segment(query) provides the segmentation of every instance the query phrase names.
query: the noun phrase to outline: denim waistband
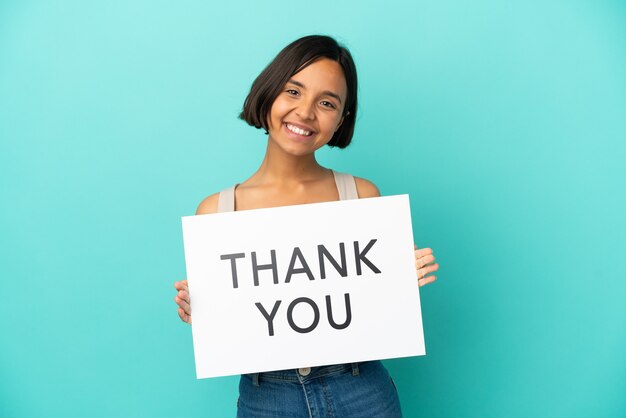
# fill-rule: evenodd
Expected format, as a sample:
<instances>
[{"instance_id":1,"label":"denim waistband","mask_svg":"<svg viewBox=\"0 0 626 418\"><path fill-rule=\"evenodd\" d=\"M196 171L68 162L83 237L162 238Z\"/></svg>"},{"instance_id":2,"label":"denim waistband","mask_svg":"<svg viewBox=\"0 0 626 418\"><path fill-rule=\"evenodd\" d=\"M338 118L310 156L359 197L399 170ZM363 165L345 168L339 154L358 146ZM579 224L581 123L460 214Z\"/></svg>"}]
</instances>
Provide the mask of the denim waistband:
<instances>
[{"instance_id":1,"label":"denim waistband","mask_svg":"<svg viewBox=\"0 0 626 418\"><path fill-rule=\"evenodd\" d=\"M331 365L315 367L311 367L309 373L305 375L300 374L299 369L291 369L274 371L257 373L247 374L253 381L254 386L258 386L259 382L266 381L274 381L299 383L323 377L327 377L346 373L350 373L354 376L359 376L359 363L346 363L344 364Z\"/></svg>"}]
</instances>

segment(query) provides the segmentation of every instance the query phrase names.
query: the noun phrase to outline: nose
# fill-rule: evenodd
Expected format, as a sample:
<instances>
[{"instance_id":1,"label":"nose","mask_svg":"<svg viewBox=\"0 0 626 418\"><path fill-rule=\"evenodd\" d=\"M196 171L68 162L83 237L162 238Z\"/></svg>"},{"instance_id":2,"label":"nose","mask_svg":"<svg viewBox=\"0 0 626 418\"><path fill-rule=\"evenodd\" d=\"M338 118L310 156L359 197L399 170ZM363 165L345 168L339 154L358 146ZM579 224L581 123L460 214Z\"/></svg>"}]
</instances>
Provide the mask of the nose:
<instances>
[{"instance_id":1,"label":"nose","mask_svg":"<svg viewBox=\"0 0 626 418\"><path fill-rule=\"evenodd\" d=\"M315 103L310 100L301 100L296 110L296 115L304 120L309 119L307 120L312 120L315 118L315 114L314 107Z\"/></svg>"}]
</instances>

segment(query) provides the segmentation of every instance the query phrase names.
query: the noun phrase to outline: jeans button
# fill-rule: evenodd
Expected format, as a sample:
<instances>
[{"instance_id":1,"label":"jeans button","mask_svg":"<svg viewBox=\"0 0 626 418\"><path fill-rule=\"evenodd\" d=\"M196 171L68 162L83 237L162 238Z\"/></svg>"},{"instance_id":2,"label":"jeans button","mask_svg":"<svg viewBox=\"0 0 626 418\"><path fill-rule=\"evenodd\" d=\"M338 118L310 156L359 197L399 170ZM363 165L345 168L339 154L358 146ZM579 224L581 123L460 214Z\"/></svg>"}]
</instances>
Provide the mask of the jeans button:
<instances>
[{"instance_id":1,"label":"jeans button","mask_svg":"<svg viewBox=\"0 0 626 418\"><path fill-rule=\"evenodd\" d=\"M298 369L298 373L302 376L306 376L310 374L311 370L310 366L305 368L300 368Z\"/></svg>"}]
</instances>

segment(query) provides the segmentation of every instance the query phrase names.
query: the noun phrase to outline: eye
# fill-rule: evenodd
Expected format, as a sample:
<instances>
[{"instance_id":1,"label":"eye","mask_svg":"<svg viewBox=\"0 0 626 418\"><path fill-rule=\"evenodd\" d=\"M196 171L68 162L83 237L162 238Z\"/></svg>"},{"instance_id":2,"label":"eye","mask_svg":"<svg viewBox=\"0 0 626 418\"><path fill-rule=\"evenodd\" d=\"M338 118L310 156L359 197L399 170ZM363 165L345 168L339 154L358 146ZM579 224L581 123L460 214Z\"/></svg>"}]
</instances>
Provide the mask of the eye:
<instances>
[{"instance_id":1,"label":"eye","mask_svg":"<svg viewBox=\"0 0 626 418\"><path fill-rule=\"evenodd\" d=\"M287 89L286 92L290 95L295 96L299 94L300 93L296 90L292 89Z\"/></svg>"},{"instance_id":2,"label":"eye","mask_svg":"<svg viewBox=\"0 0 626 418\"><path fill-rule=\"evenodd\" d=\"M323 101L321 102L322 106L334 109L336 108L334 104L328 101Z\"/></svg>"}]
</instances>

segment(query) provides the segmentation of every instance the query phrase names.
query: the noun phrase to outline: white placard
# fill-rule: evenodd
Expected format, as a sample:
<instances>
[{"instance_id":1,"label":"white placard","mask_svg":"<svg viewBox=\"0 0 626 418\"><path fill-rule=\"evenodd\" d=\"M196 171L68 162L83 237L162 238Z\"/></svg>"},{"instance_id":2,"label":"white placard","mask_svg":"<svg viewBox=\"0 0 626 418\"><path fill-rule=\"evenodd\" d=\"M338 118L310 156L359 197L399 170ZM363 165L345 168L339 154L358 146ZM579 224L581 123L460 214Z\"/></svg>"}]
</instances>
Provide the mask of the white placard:
<instances>
[{"instance_id":1,"label":"white placard","mask_svg":"<svg viewBox=\"0 0 626 418\"><path fill-rule=\"evenodd\" d=\"M201 378L420 355L425 352L408 195L391 196L182 217L186 264L192 311L192 328L197 377Z\"/></svg>"}]
</instances>

